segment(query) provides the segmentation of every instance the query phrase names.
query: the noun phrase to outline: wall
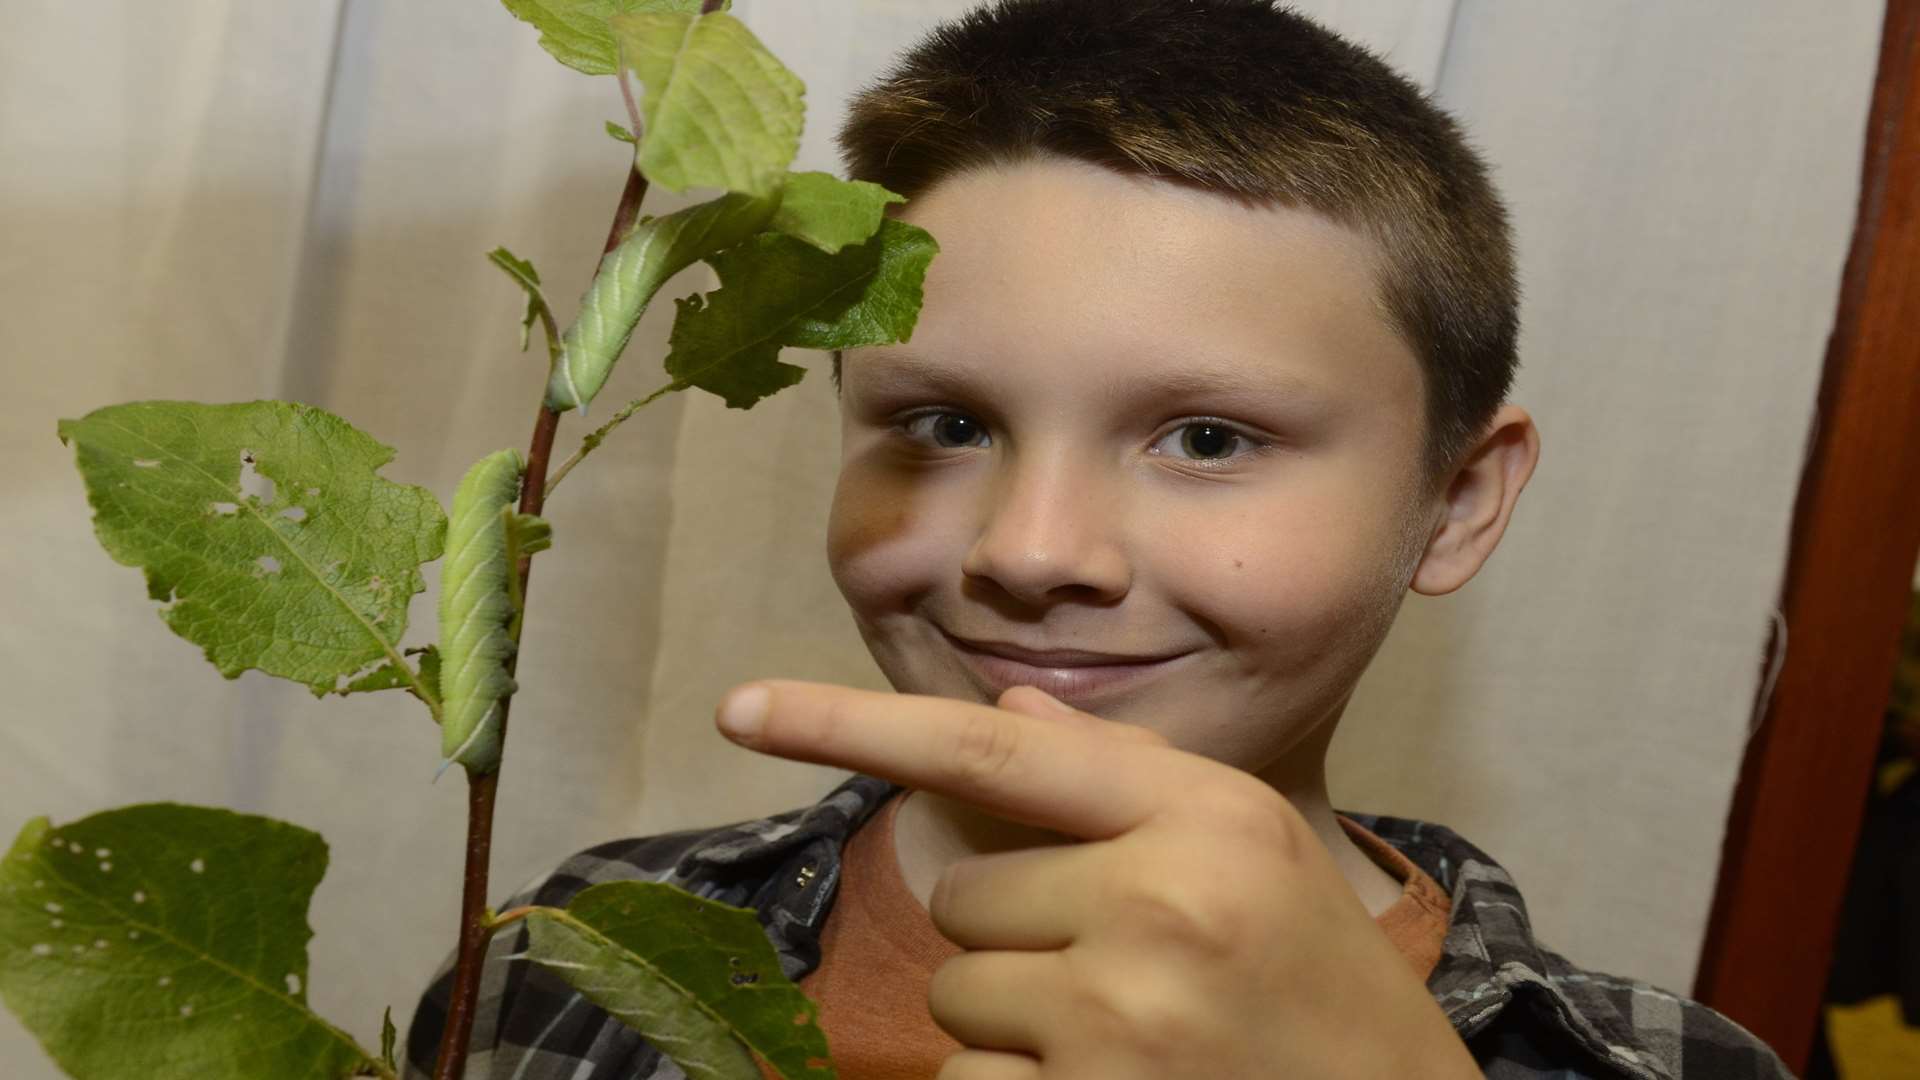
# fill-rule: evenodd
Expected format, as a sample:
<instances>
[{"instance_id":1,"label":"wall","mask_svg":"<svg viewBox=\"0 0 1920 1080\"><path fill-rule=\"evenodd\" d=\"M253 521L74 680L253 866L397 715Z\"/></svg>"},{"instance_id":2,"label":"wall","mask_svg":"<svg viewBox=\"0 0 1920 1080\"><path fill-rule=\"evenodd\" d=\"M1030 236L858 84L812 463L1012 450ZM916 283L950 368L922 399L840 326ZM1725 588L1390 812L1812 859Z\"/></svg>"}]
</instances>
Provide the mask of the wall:
<instances>
[{"instance_id":1,"label":"wall","mask_svg":"<svg viewBox=\"0 0 1920 1080\"><path fill-rule=\"evenodd\" d=\"M402 696L326 701L252 673L228 685L155 619L137 575L100 552L57 420L125 399L294 397L335 410L400 451L387 474L447 494L470 460L526 441L541 361L515 352L517 292L481 256L499 243L537 261L565 318L588 277L621 181L621 151L599 128L622 111L612 85L561 69L498 6L472 3L64 4L33 0L0 40L0 280L10 393L0 398L4 447L0 665L14 698L0 736L0 828L154 798L212 803L281 816L325 833L334 861L314 903L313 1003L366 1041L388 1002L401 1022L451 939L465 798L457 772L434 784L435 734ZM1463 117L1515 210L1526 296L1519 401L1541 425L1545 454L1499 553L1464 591L1412 599L1355 698L1334 753L1335 803L1449 823L1508 865L1526 892L1541 936L1580 963L1687 989L1766 634L1851 216L1880 12L1874 3L1719 2L1686 4L1316 3L1305 8L1379 48ZM773 673L881 687L825 573L821 536L838 447L824 356L804 384L745 415L702 396L663 400L621 431L549 508L559 541L536 575L494 862L498 896L575 848L616 835L738 819L811 801L840 774L746 755L712 733L711 705L735 681ZM836 169L830 139L846 94L958 1L739 2L736 9L808 83L811 111L798 168ZM652 390L671 305L655 304L604 402ZM54 1075L10 1016L0 1019L0 1055L19 1077ZM416 641L430 635L432 591L415 604Z\"/></svg>"}]
</instances>

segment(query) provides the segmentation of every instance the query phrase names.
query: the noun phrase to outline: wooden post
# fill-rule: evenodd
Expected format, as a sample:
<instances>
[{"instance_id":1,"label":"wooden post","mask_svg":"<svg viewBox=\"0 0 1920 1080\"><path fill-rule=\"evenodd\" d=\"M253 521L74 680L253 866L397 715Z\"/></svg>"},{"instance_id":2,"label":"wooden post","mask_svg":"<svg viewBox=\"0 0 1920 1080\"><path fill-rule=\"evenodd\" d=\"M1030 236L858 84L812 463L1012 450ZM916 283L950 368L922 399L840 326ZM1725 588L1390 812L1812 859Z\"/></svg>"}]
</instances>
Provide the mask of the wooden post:
<instances>
[{"instance_id":1,"label":"wooden post","mask_svg":"<svg viewBox=\"0 0 1920 1080\"><path fill-rule=\"evenodd\" d=\"M1920 0L1889 0L1868 129L1858 215L1819 395L1817 425L1796 504L1784 591L1786 651L1760 727L1747 752L1729 818L1718 883L1693 994L1769 1042L1797 1073L1804 1071L1820 1013L1835 933L1880 735L1920 542L1920 53Z\"/></svg>"}]
</instances>

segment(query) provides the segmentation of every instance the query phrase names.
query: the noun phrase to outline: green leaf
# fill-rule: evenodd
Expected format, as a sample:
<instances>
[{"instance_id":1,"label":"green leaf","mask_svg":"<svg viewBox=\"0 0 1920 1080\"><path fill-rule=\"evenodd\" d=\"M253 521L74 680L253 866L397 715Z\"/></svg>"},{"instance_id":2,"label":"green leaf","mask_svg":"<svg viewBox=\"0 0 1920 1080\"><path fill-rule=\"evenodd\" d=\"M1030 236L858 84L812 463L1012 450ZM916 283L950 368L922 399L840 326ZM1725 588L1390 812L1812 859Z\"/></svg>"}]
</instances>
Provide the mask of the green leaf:
<instances>
[{"instance_id":1,"label":"green leaf","mask_svg":"<svg viewBox=\"0 0 1920 1080\"><path fill-rule=\"evenodd\" d=\"M449 762L458 761L474 776L497 770L501 754L500 702L517 688L506 667L516 648L509 625L516 612L517 575L508 535L513 502L518 497L526 462L517 451L509 449L489 454L471 467L459 485L453 501L439 604L442 714L442 756Z\"/></svg>"},{"instance_id":2,"label":"green leaf","mask_svg":"<svg viewBox=\"0 0 1920 1080\"><path fill-rule=\"evenodd\" d=\"M789 1080L831 1080L836 1076L814 1004L782 973L778 958L753 911L701 898L664 883L628 881L596 885L579 893L565 910L537 907L527 917L530 943L526 955L568 981L588 999L651 1040L689 1075L727 1080L759 1080L760 1074L746 1050L752 1048Z\"/></svg>"},{"instance_id":3,"label":"green leaf","mask_svg":"<svg viewBox=\"0 0 1920 1080\"><path fill-rule=\"evenodd\" d=\"M503 534L506 546L506 561L510 569L507 578L509 595L513 613L508 632L513 642L519 642L525 605L517 568L521 558L549 549L552 543L551 525L545 520L535 515L519 513L509 505L501 508Z\"/></svg>"},{"instance_id":4,"label":"green leaf","mask_svg":"<svg viewBox=\"0 0 1920 1080\"><path fill-rule=\"evenodd\" d=\"M391 1072L397 1074L400 1068L395 1051L397 1040L397 1030L392 1020L391 1007L387 1006L383 1014L380 1059L383 1065Z\"/></svg>"},{"instance_id":5,"label":"green leaf","mask_svg":"<svg viewBox=\"0 0 1920 1080\"><path fill-rule=\"evenodd\" d=\"M613 121L606 121L605 126L607 134L613 139L630 144L637 145L638 140L627 128Z\"/></svg>"},{"instance_id":6,"label":"green leaf","mask_svg":"<svg viewBox=\"0 0 1920 1080\"><path fill-rule=\"evenodd\" d=\"M522 328L520 339L521 350L525 351L529 344L531 327L543 312L550 321L553 317L551 310L544 298L538 273L530 262L516 257L506 248L500 247L489 253L488 259L510 276L527 294L527 301L521 322Z\"/></svg>"},{"instance_id":7,"label":"green leaf","mask_svg":"<svg viewBox=\"0 0 1920 1080\"><path fill-rule=\"evenodd\" d=\"M277 400L225 405L156 401L111 406L59 424L59 437L75 447L101 545L120 563L144 568L148 589L169 627L204 649L208 659L229 679L250 668L303 683L319 692L335 689L375 662L399 663L409 599L425 588L419 565L441 555L446 519L430 491L377 476L394 451L325 410Z\"/></svg>"},{"instance_id":8,"label":"green leaf","mask_svg":"<svg viewBox=\"0 0 1920 1080\"><path fill-rule=\"evenodd\" d=\"M402 662L388 662L331 692L344 696L348 694L398 688L407 690L417 696L419 686L438 687L439 659L437 647L429 645L423 649L405 649L407 655L421 654L421 661L417 672Z\"/></svg>"},{"instance_id":9,"label":"green leaf","mask_svg":"<svg viewBox=\"0 0 1920 1080\"><path fill-rule=\"evenodd\" d=\"M665 368L676 379L721 395L730 407L749 408L761 398L799 381L805 370L776 360L783 346L828 350L907 341L918 318L925 270L939 248L931 236L917 227L889 218L871 240L830 255L784 234L768 232L709 258L723 285L712 293L680 299Z\"/></svg>"},{"instance_id":10,"label":"green leaf","mask_svg":"<svg viewBox=\"0 0 1920 1080\"><path fill-rule=\"evenodd\" d=\"M516 558L550 549L552 545L552 532L550 523L538 516L509 511L506 523L506 532L510 554Z\"/></svg>"},{"instance_id":11,"label":"green leaf","mask_svg":"<svg viewBox=\"0 0 1920 1080\"><path fill-rule=\"evenodd\" d=\"M420 654L419 676L420 684L437 689L440 683L441 665L439 652L437 646L430 645L422 649L407 649L409 655ZM410 692L418 688L409 687Z\"/></svg>"},{"instance_id":12,"label":"green leaf","mask_svg":"<svg viewBox=\"0 0 1920 1080\"><path fill-rule=\"evenodd\" d=\"M768 225L771 229L802 239L828 253L838 252L844 245L864 242L878 230L887 203L905 203L906 198L871 182L842 180L824 172L811 171L789 174L782 190L781 204Z\"/></svg>"},{"instance_id":13,"label":"green leaf","mask_svg":"<svg viewBox=\"0 0 1920 1080\"><path fill-rule=\"evenodd\" d=\"M267 1077L331 1080L368 1068L392 1076L346 1034L315 1015L307 1005L307 904L327 865L327 847L319 835L289 824L219 809L161 803L108 810L56 829L43 817L27 823L0 865L0 996L66 1073L81 1080L207 1080Z\"/></svg>"},{"instance_id":14,"label":"green leaf","mask_svg":"<svg viewBox=\"0 0 1920 1080\"><path fill-rule=\"evenodd\" d=\"M316 691L316 697L331 692L344 696L351 694L406 687L414 680L409 678L407 673L410 669L406 665L388 662L334 690L328 691Z\"/></svg>"},{"instance_id":15,"label":"green leaf","mask_svg":"<svg viewBox=\"0 0 1920 1080\"><path fill-rule=\"evenodd\" d=\"M613 74L617 69L617 48L606 20L615 15L637 11L698 13L702 0L504 0L505 7L511 14L541 30L540 45L563 64L590 75ZM721 9L730 8L730 0Z\"/></svg>"},{"instance_id":16,"label":"green leaf","mask_svg":"<svg viewBox=\"0 0 1920 1080\"><path fill-rule=\"evenodd\" d=\"M804 84L773 56L738 19L728 14L634 13L611 18L622 68L633 72L643 86L637 165L651 183L677 193L698 185L768 197L778 189L797 150L802 125Z\"/></svg>"},{"instance_id":17,"label":"green leaf","mask_svg":"<svg viewBox=\"0 0 1920 1080\"><path fill-rule=\"evenodd\" d=\"M560 357L551 371L545 401L558 412L587 406L602 388L651 298L665 282L687 266L715 252L742 242L760 230L774 213L777 201L733 193L657 218L645 218L604 258L582 301L579 314L563 335Z\"/></svg>"}]
</instances>

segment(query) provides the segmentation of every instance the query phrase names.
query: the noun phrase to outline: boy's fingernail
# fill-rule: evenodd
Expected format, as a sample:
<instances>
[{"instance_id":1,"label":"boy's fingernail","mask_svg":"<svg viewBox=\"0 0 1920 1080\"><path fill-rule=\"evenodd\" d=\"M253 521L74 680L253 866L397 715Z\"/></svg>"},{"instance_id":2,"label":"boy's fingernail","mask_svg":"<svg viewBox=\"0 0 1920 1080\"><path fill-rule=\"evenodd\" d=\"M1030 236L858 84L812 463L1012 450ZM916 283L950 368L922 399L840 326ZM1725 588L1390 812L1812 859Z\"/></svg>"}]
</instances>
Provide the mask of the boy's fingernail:
<instances>
[{"instance_id":1,"label":"boy's fingernail","mask_svg":"<svg viewBox=\"0 0 1920 1080\"><path fill-rule=\"evenodd\" d=\"M723 700L718 721L720 729L729 736L749 739L758 735L764 726L769 706L770 692L765 686L751 685L736 690Z\"/></svg>"}]
</instances>

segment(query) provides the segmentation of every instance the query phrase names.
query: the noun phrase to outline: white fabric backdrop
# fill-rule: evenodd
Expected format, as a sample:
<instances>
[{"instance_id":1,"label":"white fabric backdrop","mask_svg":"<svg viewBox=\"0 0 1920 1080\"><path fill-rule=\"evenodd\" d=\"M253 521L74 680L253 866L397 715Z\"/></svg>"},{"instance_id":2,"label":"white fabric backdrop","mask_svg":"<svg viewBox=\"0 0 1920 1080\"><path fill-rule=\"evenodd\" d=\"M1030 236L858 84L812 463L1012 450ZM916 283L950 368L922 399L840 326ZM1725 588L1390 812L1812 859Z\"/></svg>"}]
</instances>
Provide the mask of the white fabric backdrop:
<instances>
[{"instance_id":1,"label":"white fabric backdrop","mask_svg":"<svg viewBox=\"0 0 1920 1080\"><path fill-rule=\"evenodd\" d=\"M443 494L479 453L525 443L541 372L513 349L516 292L481 256L501 242L538 263L565 318L585 282L618 192L622 152L599 128L622 113L612 84L561 69L496 4L467 2L148 5L9 0L0 60L0 327L11 391L0 403L4 447L0 670L13 694L0 735L0 830L151 798L213 803L283 817L326 834L334 862L314 901L313 1004L369 1043L387 1002L401 1023L451 939L465 799L457 773L429 787L437 743L417 708L399 696L316 702L304 690L250 673L230 686L157 620L137 575L98 550L71 455L53 436L54 420L127 399L296 397L334 410L400 451L387 473ZM1544 457L1498 555L1463 592L1412 599L1354 700L1335 750L1335 804L1452 824L1515 871L1543 937L1581 963L1688 989L1774 597L1852 210L1881 9L1867 0L1553 5L1331 1L1301 6L1384 52L1463 117L1515 208L1526 294L1518 400L1542 426ZM776 674L881 686L826 574L821 546L838 430L822 357L798 354L817 374L746 415L706 398L666 399L628 425L554 500L558 545L537 570L495 849L496 898L567 852L610 836L738 819L811 801L842 774L741 753L711 732L711 705L736 680ZM737 1L736 10L808 84L811 112L798 168L838 169L830 144L847 94L961 0ZM662 300L643 324L607 402L650 390L672 308ZM0 1055L21 1078L56 1075L10 1016L0 1020ZM415 641L430 637L432 591L415 603Z\"/></svg>"}]
</instances>

